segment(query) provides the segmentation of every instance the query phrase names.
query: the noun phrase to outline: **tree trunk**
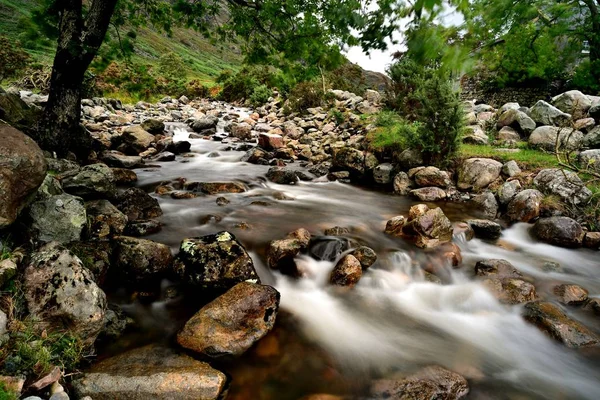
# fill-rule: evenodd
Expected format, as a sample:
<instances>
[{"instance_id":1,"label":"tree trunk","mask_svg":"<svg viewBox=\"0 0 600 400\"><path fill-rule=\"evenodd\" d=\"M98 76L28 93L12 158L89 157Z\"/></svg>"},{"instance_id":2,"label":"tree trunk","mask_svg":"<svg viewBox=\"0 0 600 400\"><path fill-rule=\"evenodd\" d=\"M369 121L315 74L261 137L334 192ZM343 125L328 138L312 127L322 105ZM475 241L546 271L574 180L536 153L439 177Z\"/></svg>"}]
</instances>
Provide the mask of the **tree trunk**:
<instances>
[{"instance_id":1,"label":"tree trunk","mask_svg":"<svg viewBox=\"0 0 600 400\"><path fill-rule=\"evenodd\" d=\"M103 41L110 22L117 0L95 0L91 3L84 26L81 0L59 0L60 14L59 39L51 76L49 98L37 130L37 141L43 149L54 152L59 156L64 156L71 151L81 158L86 158L91 148L91 138L85 129L80 125L82 89L85 73Z\"/></svg>"}]
</instances>

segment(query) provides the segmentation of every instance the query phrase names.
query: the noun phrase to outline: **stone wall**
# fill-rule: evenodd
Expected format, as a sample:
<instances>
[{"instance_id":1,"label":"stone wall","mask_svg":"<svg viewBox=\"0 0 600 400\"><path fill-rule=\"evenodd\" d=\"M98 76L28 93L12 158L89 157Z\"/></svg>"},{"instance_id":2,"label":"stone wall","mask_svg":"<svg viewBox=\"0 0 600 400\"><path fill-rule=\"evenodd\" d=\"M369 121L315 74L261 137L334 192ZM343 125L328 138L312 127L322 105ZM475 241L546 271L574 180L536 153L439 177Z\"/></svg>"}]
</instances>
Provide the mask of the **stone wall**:
<instances>
[{"instance_id":1,"label":"stone wall","mask_svg":"<svg viewBox=\"0 0 600 400\"><path fill-rule=\"evenodd\" d=\"M517 102L522 106L531 107L539 100L544 100L548 101L549 98L562 92L559 88L551 85L544 87L512 87L491 89L486 87L483 87L477 79L472 77L463 77L460 82L461 86L461 98L464 100L476 100L481 103L485 103L497 108L509 102Z\"/></svg>"}]
</instances>

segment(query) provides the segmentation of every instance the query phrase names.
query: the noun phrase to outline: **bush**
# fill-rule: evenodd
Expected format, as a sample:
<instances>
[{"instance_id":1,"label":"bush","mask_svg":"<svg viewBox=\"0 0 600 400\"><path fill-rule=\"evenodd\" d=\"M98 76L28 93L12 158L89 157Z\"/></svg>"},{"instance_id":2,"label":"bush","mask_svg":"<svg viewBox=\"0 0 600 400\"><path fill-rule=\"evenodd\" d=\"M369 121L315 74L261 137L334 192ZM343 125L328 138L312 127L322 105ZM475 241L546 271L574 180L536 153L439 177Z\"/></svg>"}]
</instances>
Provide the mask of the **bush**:
<instances>
[{"instance_id":1,"label":"bush","mask_svg":"<svg viewBox=\"0 0 600 400\"><path fill-rule=\"evenodd\" d=\"M288 98L289 106L290 110L294 112L303 112L310 108L318 107L323 105L326 98L326 96L320 83L313 81L309 81L305 82L302 82L298 84L292 89Z\"/></svg>"},{"instance_id":2,"label":"bush","mask_svg":"<svg viewBox=\"0 0 600 400\"><path fill-rule=\"evenodd\" d=\"M194 98L194 97L205 98L211 96L210 89L197 79L189 81L185 84L186 96Z\"/></svg>"},{"instance_id":3,"label":"bush","mask_svg":"<svg viewBox=\"0 0 600 400\"><path fill-rule=\"evenodd\" d=\"M371 143L396 147L402 145L420 151L426 164L437 165L442 165L448 162L458 149L460 135L464 126L464 116L458 93L453 89L452 84L448 76L432 66L423 67L404 57L390 68L389 73L393 83L388 91L389 106L399 114L399 119L395 120L388 114L379 115L378 124L383 126L387 125L387 129L381 130L383 138L374 137Z\"/></svg>"},{"instance_id":4,"label":"bush","mask_svg":"<svg viewBox=\"0 0 600 400\"><path fill-rule=\"evenodd\" d=\"M250 101L253 106L256 107L264 105L272 95L272 91L265 85L261 85L254 88L252 95L250 97Z\"/></svg>"},{"instance_id":5,"label":"bush","mask_svg":"<svg viewBox=\"0 0 600 400\"><path fill-rule=\"evenodd\" d=\"M570 80L569 85L571 88L579 90L585 93L594 94L600 93L600 83L592 76L591 72L592 68L592 64L590 60L586 60L577 66ZM594 68L600 68L600 62L597 62Z\"/></svg>"},{"instance_id":6,"label":"bush","mask_svg":"<svg viewBox=\"0 0 600 400\"><path fill-rule=\"evenodd\" d=\"M421 126L420 122L410 122L400 117L394 112L383 112L378 115L376 122L377 129L369 134L368 138L371 148L377 152L392 153L400 152L411 145L418 137Z\"/></svg>"},{"instance_id":7,"label":"bush","mask_svg":"<svg viewBox=\"0 0 600 400\"><path fill-rule=\"evenodd\" d=\"M4 36L0 36L0 82L6 79L15 77L25 70L30 60L28 55L20 46L19 42L15 42Z\"/></svg>"}]
</instances>

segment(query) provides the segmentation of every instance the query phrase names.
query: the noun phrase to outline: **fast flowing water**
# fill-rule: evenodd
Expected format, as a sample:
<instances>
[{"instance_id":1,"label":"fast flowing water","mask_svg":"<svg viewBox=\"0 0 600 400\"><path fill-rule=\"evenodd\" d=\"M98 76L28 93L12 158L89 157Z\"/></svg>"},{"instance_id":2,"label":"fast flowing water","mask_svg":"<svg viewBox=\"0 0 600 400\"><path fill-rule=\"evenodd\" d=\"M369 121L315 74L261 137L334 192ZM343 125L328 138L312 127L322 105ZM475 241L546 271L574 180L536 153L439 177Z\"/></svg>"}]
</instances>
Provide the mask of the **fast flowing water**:
<instances>
[{"instance_id":1,"label":"fast flowing water","mask_svg":"<svg viewBox=\"0 0 600 400\"><path fill-rule=\"evenodd\" d=\"M540 297L552 300L551 286L564 282L580 284L589 290L591 297L600 296L600 256L592 251L563 249L535 242L529 237L527 224L518 224L504 231L501 239L495 243L457 238L464 258L462 267L455 270L444 266L444 284L431 283L425 279L421 265L432 260L425 254L399 239L383 234L385 223L390 217L406 214L413 201L407 198L336 182L304 182L293 186L272 184L264 178L268 167L239 162L244 152L229 149L226 143L192 138L192 157L178 157L176 161L137 170L140 187L152 188L161 182L183 177L190 181L242 181L250 188L246 193L222 195L231 202L218 206L213 195L184 200L158 197L163 212L163 230L149 238L172 246L175 252L182 238L230 230L250 252L263 283L274 285L281 293L281 310L278 327L247 356L227 367L233 378L230 399L297 399L309 393L361 393L371 378L411 372L421 366L437 364L463 374L471 383L471 398L492 399L600 399L600 370L599 353L571 350L552 340L522 319L520 306L501 305L473 276L473 266L478 259L505 258L525 275L533 278ZM295 280L265 268L265 248L269 241L282 238L289 232L303 226L316 236L332 226L351 227L351 243L367 244L377 252L378 260L353 290L341 290L327 284L328 275L341 251L340 242L323 236L321 246L311 254L300 256L297 261L306 277ZM452 221L459 221L470 217L469 210L452 204L439 204ZM600 332L599 320L593 314L573 309L568 313ZM187 130L176 127L174 140L188 140ZM547 271L542 264L549 261L560 264L560 271ZM169 335L179 326L164 321ZM155 304L150 313L160 314L161 304Z\"/></svg>"}]
</instances>

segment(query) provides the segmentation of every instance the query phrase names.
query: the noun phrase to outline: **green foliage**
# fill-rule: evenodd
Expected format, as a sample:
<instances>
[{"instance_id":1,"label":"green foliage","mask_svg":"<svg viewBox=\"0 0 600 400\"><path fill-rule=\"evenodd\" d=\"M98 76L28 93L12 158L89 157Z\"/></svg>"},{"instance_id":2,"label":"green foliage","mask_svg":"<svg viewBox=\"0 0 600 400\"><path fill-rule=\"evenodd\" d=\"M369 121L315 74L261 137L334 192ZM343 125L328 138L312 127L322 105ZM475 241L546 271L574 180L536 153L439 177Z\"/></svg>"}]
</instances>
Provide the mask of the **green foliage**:
<instances>
[{"instance_id":1,"label":"green foliage","mask_svg":"<svg viewBox=\"0 0 600 400\"><path fill-rule=\"evenodd\" d=\"M288 77L285 76L282 71L272 67L264 66L246 66L236 73L228 70L224 71L218 76L216 80L222 87L219 97L220 99L228 102L249 100L255 104L251 97L255 95L255 100L260 100L264 104L268 98L272 95L270 88L283 88L287 90L289 86ZM268 96L265 95L269 92Z\"/></svg>"},{"instance_id":2,"label":"green foliage","mask_svg":"<svg viewBox=\"0 0 600 400\"><path fill-rule=\"evenodd\" d=\"M342 112L336 108L332 108L331 110L330 108L329 115L335 120L336 124L340 125L341 124L345 121L346 118L343 112Z\"/></svg>"},{"instance_id":3,"label":"green foliage","mask_svg":"<svg viewBox=\"0 0 600 400\"><path fill-rule=\"evenodd\" d=\"M569 83L569 86L573 88L589 94L600 94L600 82L592 74L592 69L600 69L600 61L595 62L597 63L592 63L588 60L586 60L577 66L573 74Z\"/></svg>"},{"instance_id":4,"label":"green foliage","mask_svg":"<svg viewBox=\"0 0 600 400\"><path fill-rule=\"evenodd\" d=\"M164 76L173 79L180 79L184 80L187 76L187 72L185 64L183 60L180 56L173 52L170 52L165 54L160 57L159 62L160 73Z\"/></svg>"},{"instance_id":5,"label":"green foliage","mask_svg":"<svg viewBox=\"0 0 600 400\"><path fill-rule=\"evenodd\" d=\"M0 382L0 400L16 400L20 399L18 393L16 393L7 388L3 382Z\"/></svg>"},{"instance_id":6,"label":"green foliage","mask_svg":"<svg viewBox=\"0 0 600 400\"><path fill-rule=\"evenodd\" d=\"M254 88L252 95L250 97L250 103L256 107L264 105L272 95L272 91L264 84Z\"/></svg>"},{"instance_id":7,"label":"green foliage","mask_svg":"<svg viewBox=\"0 0 600 400\"><path fill-rule=\"evenodd\" d=\"M406 148L418 137L421 125L418 121L410 122L405 119L400 117L396 112L386 111L382 111L377 117L376 121L377 129L369 134L368 138L370 146L376 151L393 153L401 151Z\"/></svg>"},{"instance_id":8,"label":"green foliage","mask_svg":"<svg viewBox=\"0 0 600 400\"><path fill-rule=\"evenodd\" d=\"M0 36L0 82L6 79L14 77L25 70L30 60L28 55L21 47L19 43L15 43L5 36Z\"/></svg>"},{"instance_id":9,"label":"green foliage","mask_svg":"<svg viewBox=\"0 0 600 400\"><path fill-rule=\"evenodd\" d=\"M288 98L289 109L293 112L303 113L309 108L319 107L323 105L326 99L326 95L323 91L322 85L320 82L312 81L306 81L298 84L292 89Z\"/></svg>"}]
</instances>

